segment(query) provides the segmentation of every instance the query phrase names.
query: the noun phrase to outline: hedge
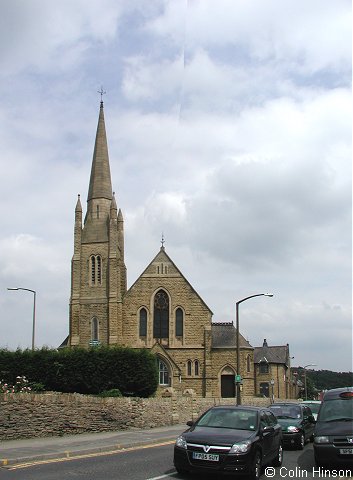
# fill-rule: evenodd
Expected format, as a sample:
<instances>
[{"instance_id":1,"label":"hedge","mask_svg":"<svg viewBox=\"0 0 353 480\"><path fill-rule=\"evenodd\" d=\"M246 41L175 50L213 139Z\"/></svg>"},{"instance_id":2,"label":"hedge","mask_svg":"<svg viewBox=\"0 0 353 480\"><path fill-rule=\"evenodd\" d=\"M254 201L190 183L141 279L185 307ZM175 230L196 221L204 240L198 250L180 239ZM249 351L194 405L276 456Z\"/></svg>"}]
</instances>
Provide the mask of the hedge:
<instances>
[{"instance_id":1,"label":"hedge","mask_svg":"<svg viewBox=\"0 0 353 480\"><path fill-rule=\"evenodd\" d=\"M102 347L87 349L80 348L57 350L44 348L35 350L22 350L10 351L6 349L0 349L0 379L7 383L16 383L16 376L25 376L31 384L44 384L45 391L73 392L87 394L98 394L104 391L115 389L121 390L122 394L141 397L148 397L154 394L158 385L158 375L156 357L145 349L134 349L119 347Z\"/></svg>"}]
</instances>

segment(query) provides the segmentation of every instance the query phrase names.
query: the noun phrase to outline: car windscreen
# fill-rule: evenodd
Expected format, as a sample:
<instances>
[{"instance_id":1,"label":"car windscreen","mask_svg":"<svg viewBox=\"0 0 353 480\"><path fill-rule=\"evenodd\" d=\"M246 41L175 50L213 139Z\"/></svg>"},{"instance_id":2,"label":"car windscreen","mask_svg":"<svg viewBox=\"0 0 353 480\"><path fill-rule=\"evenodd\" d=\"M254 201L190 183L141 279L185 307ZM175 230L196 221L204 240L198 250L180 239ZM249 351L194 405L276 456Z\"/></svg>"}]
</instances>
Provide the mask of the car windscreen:
<instances>
[{"instance_id":1,"label":"car windscreen","mask_svg":"<svg viewBox=\"0 0 353 480\"><path fill-rule=\"evenodd\" d=\"M301 409L299 406L293 405L277 405L279 406L271 405L270 409L278 419L297 419L301 418Z\"/></svg>"},{"instance_id":2,"label":"car windscreen","mask_svg":"<svg viewBox=\"0 0 353 480\"><path fill-rule=\"evenodd\" d=\"M318 421L328 422L335 421L349 421L353 420L353 398L344 399L342 398L338 398L336 399L328 400L323 402L321 408L319 415Z\"/></svg>"},{"instance_id":3,"label":"car windscreen","mask_svg":"<svg viewBox=\"0 0 353 480\"><path fill-rule=\"evenodd\" d=\"M222 409L216 408L218 409L211 409L202 416L197 423L197 426L202 427L224 428L246 430L255 430L257 426L257 411L243 409L241 410Z\"/></svg>"}]
</instances>

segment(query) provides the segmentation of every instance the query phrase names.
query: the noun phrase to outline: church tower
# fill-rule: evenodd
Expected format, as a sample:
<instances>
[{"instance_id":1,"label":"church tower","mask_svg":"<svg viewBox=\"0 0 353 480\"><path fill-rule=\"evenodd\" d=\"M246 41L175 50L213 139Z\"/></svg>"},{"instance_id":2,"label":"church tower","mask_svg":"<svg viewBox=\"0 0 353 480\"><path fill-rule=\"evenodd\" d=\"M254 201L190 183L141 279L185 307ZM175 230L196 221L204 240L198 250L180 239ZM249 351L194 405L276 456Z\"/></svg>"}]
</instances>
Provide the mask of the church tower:
<instances>
[{"instance_id":1,"label":"church tower","mask_svg":"<svg viewBox=\"0 0 353 480\"><path fill-rule=\"evenodd\" d=\"M71 267L70 327L69 346L75 346L86 347L99 344L110 345L122 343L122 303L126 288L126 270L124 258L124 223L121 210L117 208L116 200L112 189L108 150L104 116L103 101L101 101L91 171L87 201L87 211L82 225L82 207L79 195L75 209L74 250Z\"/></svg>"}]
</instances>

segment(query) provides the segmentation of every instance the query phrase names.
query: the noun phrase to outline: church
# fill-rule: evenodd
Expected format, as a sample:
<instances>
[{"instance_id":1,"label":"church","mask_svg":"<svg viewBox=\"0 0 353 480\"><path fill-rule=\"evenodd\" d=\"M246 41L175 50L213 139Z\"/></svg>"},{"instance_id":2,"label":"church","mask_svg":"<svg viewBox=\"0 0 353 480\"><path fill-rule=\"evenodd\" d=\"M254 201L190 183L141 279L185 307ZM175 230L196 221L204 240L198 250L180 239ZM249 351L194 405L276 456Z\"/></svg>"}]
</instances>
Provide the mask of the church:
<instances>
[{"instance_id":1,"label":"church","mask_svg":"<svg viewBox=\"0 0 353 480\"><path fill-rule=\"evenodd\" d=\"M174 392L179 395L192 394L205 397L235 397L235 375L240 373L242 380L242 395L251 396L257 394L254 349L243 336L239 335L239 372L236 371L236 330L232 323L213 323L211 310L168 255L163 240L160 249L131 287L127 289L127 269L124 256L124 222L122 210L118 208L112 186L103 102L101 100L88 191L86 214L83 221L83 210L79 195L75 209L74 246L71 268L71 286L68 347L87 347L99 345L120 346L134 348L147 348L156 355L159 372L159 385L157 394ZM288 357L283 359L284 372L289 374L289 350ZM282 382L289 381L284 375Z\"/></svg>"}]
</instances>

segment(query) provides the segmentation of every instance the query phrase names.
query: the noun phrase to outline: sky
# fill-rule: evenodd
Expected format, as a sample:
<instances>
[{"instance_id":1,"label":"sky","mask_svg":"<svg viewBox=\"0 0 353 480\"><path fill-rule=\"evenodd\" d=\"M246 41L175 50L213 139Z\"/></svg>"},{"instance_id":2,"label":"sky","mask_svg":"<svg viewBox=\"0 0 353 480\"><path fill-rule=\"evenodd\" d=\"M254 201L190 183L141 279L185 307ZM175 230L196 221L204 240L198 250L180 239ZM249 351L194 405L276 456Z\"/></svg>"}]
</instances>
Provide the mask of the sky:
<instances>
[{"instance_id":1,"label":"sky","mask_svg":"<svg viewBox=\"0 0 353 480\"><path fill-rule=\"evenodd\" d=\"M0 348L31 348L33 293L25 291L7 291L8 286L36 290L36 347L58 347L69 332L70 262L73 252L74 210L79 193L85 210L100 98L101 86L106 93L103 98L113 189L125 220L125 252L129 287L159 251L163 233L167 253L212 311L214 322L235 322L235 303L250 295L271 292L273 297L256 297L240 304L240 330L253 346L261 346L265 337L270 346L289 344L292 365L337 371L352 371L352 307L351 42L351 2L347 0L135 0L29 0L0 0L0 143L1 147L0 206L0 307L1 311Z\"/></svg>"}]
</instances>

